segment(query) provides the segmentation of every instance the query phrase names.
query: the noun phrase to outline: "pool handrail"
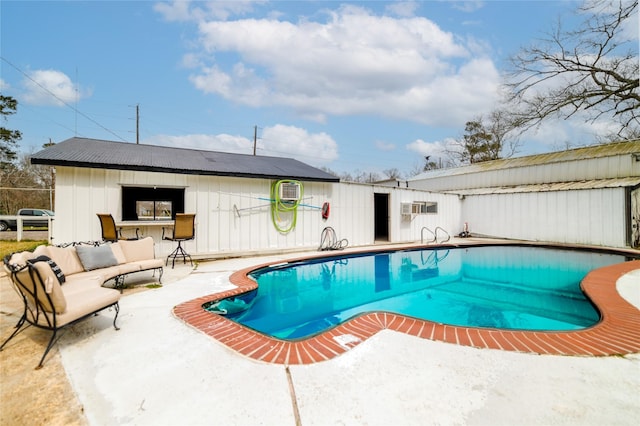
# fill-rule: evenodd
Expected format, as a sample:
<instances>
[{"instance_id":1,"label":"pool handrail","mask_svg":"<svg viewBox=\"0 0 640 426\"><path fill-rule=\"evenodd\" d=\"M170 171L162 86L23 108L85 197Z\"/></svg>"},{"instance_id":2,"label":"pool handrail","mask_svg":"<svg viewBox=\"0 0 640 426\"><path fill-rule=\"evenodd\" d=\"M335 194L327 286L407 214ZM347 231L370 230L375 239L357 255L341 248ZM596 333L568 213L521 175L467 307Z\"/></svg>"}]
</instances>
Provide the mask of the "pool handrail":
<instances>
[{"instance_id":1,"label":"pool handrail","mask_svg":"<svg viewBox=\"0 0 640 426\"><path fill-rule=\"evenodd\" d=\"M421 229L421 244L425 244L424 238L424 232L425 230L432 234L433 235L433 239L429 240L426 244L429 244L434 242L437 243L435 244L448 242L451 238L449 233L446 230L439 226L436 227L434 231L433 231L426 226ZM443 241L438 242L438 230L442 231L446 236L446 239L441 240Z\"/></svg>"}]
</instances>

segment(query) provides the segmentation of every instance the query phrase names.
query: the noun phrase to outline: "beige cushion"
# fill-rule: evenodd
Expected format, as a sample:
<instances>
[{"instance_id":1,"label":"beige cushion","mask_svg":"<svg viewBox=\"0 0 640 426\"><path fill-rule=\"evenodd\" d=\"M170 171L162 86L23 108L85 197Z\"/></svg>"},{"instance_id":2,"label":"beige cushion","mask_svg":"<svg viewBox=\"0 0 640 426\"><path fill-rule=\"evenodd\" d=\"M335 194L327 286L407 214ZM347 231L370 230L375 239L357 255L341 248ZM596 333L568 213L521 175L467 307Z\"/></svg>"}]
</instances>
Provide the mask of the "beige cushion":
<instances>
[{"instance_id":1,"label":"beige cushion","mask_svg":"<svg viewBox=\"0 0 640 426\"><path fill-rule=\"evenodd\" d=\"M121 274L127 274L140 271L140 267L137 262L129 262L124 264L118 265L118 273Z\"/></svg>"},{"instance_id":2,"label":"beige cushion","mask_svg":"<svg viewBox=\"0 0 640 426\"><path fill-rule=\"evenodd\" d=\"M66 311L67 304L61 287L56 276L46 262L36 262L33 266L38 273L33 275L33 281L29 272L29 268L25 268L16 274L21 287L25 287L26 291L21 290L31 304L35 304L35 298L37 298L44 310L50 312L63 313Z\"/></svg>"},{"instance_id":3,"label":"beige cushion","mask_svg":"<svg viewBox=\"0 0 640 426\"><path fill-rule=\"evenodd\" d=\"M60 268L65 275L66 276L84 271L84 268L78 256L74 247L67 247L63 248L54 246L47 246L44 253L37 253L34 251L35 256L41 254L50 257Z\"/></svg>"},{"instance_id":4,"label":"beige cushion","mask_svg":"<svg viewBox=\"0 0 640 426\"><path fill-rule=\"evenodd\" d=\"M154 242L152 237L148 237L138 240L122 240L118 242L125 256L127 262L133 262L143 260L154 259L155 255L154 250Z\"/></svg>"},{"instance_id":5,"label":"beige cushion","mask_svg":"<svg viewBox=\"0 0 640 426\"><path fill-rule=\"evenodd\" d=\"M85 272L86 273L74 274L73 277L77 279L70 281L65 283L62 287L63 294L65 295L66 300L69 300L70 295L77 293L90 291L92 288L96 288L101 287L104 281L103 276L92 276Z\"/></svg>"},{"instance_id":6,"label":"beige cushion","mask_svg":"<svg viewBox=\"0 0 640 426\"><path fill-rule=\"evenodd\" d=\"M49 256L48 246L46 245L40 245L36 247L33 252L33 257L37 257L42 255Z\"/></svg>"},{"instance_id":7,"label":"beige cushion","mask_svg":"<svg viewBox=\"0 0 640 426\"><path fill-rule=\"evenodd\" d=\"M57 326L59 327L76 320L97 310L103 308L116 302L120 299L120 291L99 286L102 282L100 277L85 278L84 282L79 281L74 284L75 288L67 294L67 283L63 286L67 300L67 309L65 313L57 316ZM45 325L42 317L38 323ZM72 290L71 285L68 290Z\"/></svg>"},{"instance_id":8,"label":"beige cushion","mask_svg":"<svg viewBox=\"0 0 640 426\"><path fill-rule=\"evenodd\" d=\"M134 265L140 270L146 270L155 268L159 268L164 266L164 260L160 259L150 259L146 260L142 260L131 263L129 264Z\"/></svg>"},{"instance_id":9,"label":"beige cushion","mask_svg":"<svg viewBox=\"0 0 640 426\"><path fill-rule=\"evenodd\" d=\"M25 251L23 252L17 252L12 254L10 258L8 263L14 268L18 268L22 267L26 264L26 260L34 257L32 252ZM2 263L3 267L7 274L7 275L11 275L12 271L3 261Z\"/></svg>"},{"instance_id":10,"label":"beige cushion","mask_svg":"<svg viewBox=\"0 0 640 426\"><path fill-rule=\"evenodd\" d=\"M119 243L117 242L110 244L110 246L114 256L119 264L127 263L126 262L127 260L123 251Z\"/></svg>"},{"instance_id":11,"label":"beige cushion","mask_svg":"<svg viewBox=\"0 0 640 426\"><path fill-rule=\"evenodd\" d=\"M110 269L109 267L104 269L100 269L89 271L77 273L66 277L66 281L64 287L69 283L78 281L91 280L97 277L102 280L101 284L108 279L105 275L105 269ZM67 292L66 288L64 291Z\"/></svg>"},{"instance_id":12,"label":"beige cushion","mask_svg":"<svg viewBox=\"0 0 640 426\"><path fill-rule=\"evenodd\" d=\"M33 253L26 251L22 252L19 252L13 253L9 260L9 264L14 266L17 267L23 266L26 264L26 260L29 259L34 258Z\"/></svg>"}]
</instances>

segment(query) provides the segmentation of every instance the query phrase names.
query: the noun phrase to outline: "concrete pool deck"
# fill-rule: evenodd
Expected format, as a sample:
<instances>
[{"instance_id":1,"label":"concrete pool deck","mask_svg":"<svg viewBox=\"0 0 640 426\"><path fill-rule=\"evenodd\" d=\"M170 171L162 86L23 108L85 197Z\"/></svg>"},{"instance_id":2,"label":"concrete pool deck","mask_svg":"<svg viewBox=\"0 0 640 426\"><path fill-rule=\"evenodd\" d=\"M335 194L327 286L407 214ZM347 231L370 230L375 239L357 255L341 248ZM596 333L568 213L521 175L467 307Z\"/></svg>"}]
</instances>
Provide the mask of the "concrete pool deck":
<instances>
[{"instance_id":1,"label":"concrete pool deck","mask_svg":"<svg viewBox=\"0 0 640 426\"><path fill-rule=\"evenodd\" d=\"M66 376L88 424L187 425L213 424L236 425L284 425L365 424L376 425L449 424L635 424L640 415L640 354L601 357L538 355L490 349L480 349L418 338L385 329L340 356L320 363L305 365L268 364L242 356L175 317L171 310L177 305L204 295L231 290L229 276L235 271L254 265L308 255L301 253L261 257L220 260L200 264L192 273L188 267L167 268L164 287L125 295L122 299L117 333L111 326L113 312L107 312L75 326L62 337L52 352L57 351ZM636 307L640 308L640 269L623 276L617 282L618 293ZM20 344L12 343L2 353L3 358L20 351ZM33 372L29 380L55 364L49 358L43 369ZM32 328L22 334L41 332ZM2 329L3 338L11 330Z\"/></svg>"}]
</instances>

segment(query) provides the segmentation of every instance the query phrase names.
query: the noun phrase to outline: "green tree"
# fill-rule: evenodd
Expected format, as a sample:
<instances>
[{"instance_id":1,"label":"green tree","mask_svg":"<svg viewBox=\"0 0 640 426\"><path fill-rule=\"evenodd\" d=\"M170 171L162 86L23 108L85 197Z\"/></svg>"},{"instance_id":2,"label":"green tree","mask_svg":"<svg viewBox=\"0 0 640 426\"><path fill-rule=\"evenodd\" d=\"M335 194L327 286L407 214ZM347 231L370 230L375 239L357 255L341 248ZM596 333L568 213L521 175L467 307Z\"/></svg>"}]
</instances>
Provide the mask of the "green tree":
<instances>
[{"instance_id":1,"label":"green tree","mask_svg":"<svg viewBox=\"0 0 640 426\"><path fill-rule=\"evenodd\" d=\"M461 150L455 154L460 162L464 164L471 164L491 160L499 159L502 147L501 140L493 134L482 122L482 116L477 119L466 123L465 128L465 133L459 143Z\"/></svg>"},{"instance_id":2,"label":"green tree","mask_svg":"<svg viewBox=\"0 0 640 426\"><path fill-rule=\"evenodd\" d=\"M21 131L15 130L11 130L2 126L0 129L0 170L5 170L12 165L17 158L17 143L22 137ZM0 94L0 113L5 123L7 120L7 116L15 114L17 110L17 102L14 98Z\"/></svg>"}]
</instances>

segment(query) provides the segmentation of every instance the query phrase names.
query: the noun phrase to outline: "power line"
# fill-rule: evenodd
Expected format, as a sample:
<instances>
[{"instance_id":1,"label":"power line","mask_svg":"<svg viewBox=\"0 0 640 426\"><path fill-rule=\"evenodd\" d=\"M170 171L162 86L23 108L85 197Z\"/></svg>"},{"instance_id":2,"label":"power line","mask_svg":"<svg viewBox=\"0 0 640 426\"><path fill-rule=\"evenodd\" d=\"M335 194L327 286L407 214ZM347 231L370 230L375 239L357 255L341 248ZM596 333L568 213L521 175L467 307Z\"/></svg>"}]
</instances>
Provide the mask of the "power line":
<instances>
[{"instance_id":1,"label":"power line","mask_svg":"<svg viewBox=\"0 0 640 426\"><path fill-rule=\"evenodd\" d=\"M32 78L26 73L5 58L0 56L0 60L1 59L16 70L38 86L44 90L52 96L63 104L68 107L75 112L83 117L119 139L124 142L129 142L111 130L102 125L87 115L80 111L75 107L69 104L48 89Z\"/></svg>"}]
</instances>

